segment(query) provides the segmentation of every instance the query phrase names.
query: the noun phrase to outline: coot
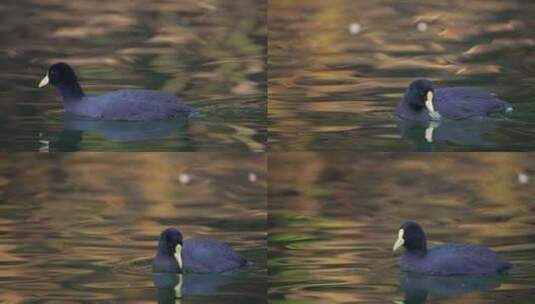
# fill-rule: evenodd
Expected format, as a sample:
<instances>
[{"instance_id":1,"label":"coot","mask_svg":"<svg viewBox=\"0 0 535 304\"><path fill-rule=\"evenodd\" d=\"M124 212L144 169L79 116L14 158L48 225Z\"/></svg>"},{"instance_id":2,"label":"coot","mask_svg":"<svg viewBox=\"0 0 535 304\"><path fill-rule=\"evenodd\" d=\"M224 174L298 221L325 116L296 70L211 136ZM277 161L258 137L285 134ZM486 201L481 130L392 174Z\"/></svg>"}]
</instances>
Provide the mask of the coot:
<instances>
[{"instance_id":1,"label":"coot","mask_svg":"<svg viewBox=\"0 0 535 304\"><path fill-rule=\"evenodd\" d=\"M446 244L428 248L426 244L426 236L420 225L414 222L408 221L401 226L395 243L393 249L395 251L401 247L405 247L405 251L400 260L400 266L402 270L423 274L434 275L473 275L494 274L504 272L510 268L511 264L501 258L494 252L485 247L475 245L453 244Z\"/></svg>"},{"instance_id":2,"label":"coot","mask_svg":"<svg viewBox=\"0 0 535 304\"><path fill-rule=\"evenodd\" d=\"M115 91L100 95L90 96L86 96L79 85L77 78L72 68L67 63L59 62L51 66L46 75L39 84L40 89L50 83L58 89L63 98L65 111L76 115L108 120L123 120L140 121L170 119L175 117L179 113L193 113L193 109L183 103L173 95L168 93L153 90L137 89L124 89Z\"/></svg>"},{"instance_id":3,"label":"coot","mask_svg":"<svg viewBox=\"0 0 535 304\"><path fill-rule=\"evenodd\" d=\"M415 121L421 121L438 120L442 118L455 120L488 116L494 113L507 112L513 110L510 104L498 98L493 94L480 88L468 87L434 88L433 84L430 80L424 79L420 79L411 83L399 103L396 109L396 114L403 119Z\"/></svg>"},{"instance_id":4,"label":"coot","mask_svg":"<svg viewBox=\"0 0 535 304\"><path fill-rule=\"evenodd\" d=\"M174 228L168 228L161 233L157 253L153 261L152 270L156 273L219 273L239 268L247 265L247 260L241 256L228 245L218 241L207 239L195 239L183 240L181 232Z\"/></svg>"}]
</instances>

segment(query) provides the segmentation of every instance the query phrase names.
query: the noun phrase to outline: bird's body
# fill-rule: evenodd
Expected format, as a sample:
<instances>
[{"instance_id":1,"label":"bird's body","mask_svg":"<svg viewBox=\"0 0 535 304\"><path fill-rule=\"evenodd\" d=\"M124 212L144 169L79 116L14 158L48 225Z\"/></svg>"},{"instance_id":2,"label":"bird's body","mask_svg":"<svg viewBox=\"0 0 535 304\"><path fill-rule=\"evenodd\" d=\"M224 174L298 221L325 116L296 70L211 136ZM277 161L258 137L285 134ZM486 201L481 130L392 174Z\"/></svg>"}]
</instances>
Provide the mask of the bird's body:
<instances>
[{"instance_id":1,"label":"bird's body","mask_svg":"<svg viewBox=\"0 0 535 304\"><path fill-rule=\"evenodd\" d=\"M39 85L39 87L45 86L49 83L56 87L62 96L66 113L103 120L119 120L142 121L172 119L180 114L191 114L195 111L172 94L155 90L137 89L124 89L111 92L100 95L86 96L83 91L72 68L67 63L57 63L52 65L44 78Z\"/></svg>"},{"instance_id":2,"label":"bird's body","mask_svg":"<svg viewBox=\"0 0 535 304\"><path fill-rule=\"evenodd\" d=\"M435 109L439 112L441 116L451 120L465 119L475 117L484 117L496 113L504 112L511 107L510 104L498 98L491 93L482 89L473 87L453 87L449 88L439 88L435 89Z\"/></svg>"},{"instance_id":3,"label":"bird's body","mask_svg":"<svg viewBox=\"0 0 535 304\"><path fill-rule=\"evenodd\" d=\"M226 243L207 239L191 239L189 240L185 240L182 252L182 255L184 263L184 269L186 273L197 273L224 272L247 265L247 260L242 257Z\"/></svg>"},{"instance_id":4,"label":"bird's body","mask_svg":"<svg viewBox=\"0 0 535 304\"><path fill-rule=\"evenodd\" d=\"M207 239L191 239L182 241L182 236L180 232L172 227L163 231L161 235L157 253L153 261L153 272L158 273L220 273L236 269L247 265L247 260L239 255L234 249L227 244L219 241Z\"/></svg>"},{"instance_id":5,"label":"bird's body","mask_svg":"<svg viewBox=\"0 0 535 304\"><path fill-rule=\"evenodd\" d=\"M65 111L76 115L100 119L113 120L128 120L132 121L153 120L161 120L174 118L179 113L191 113L193 109L183 104L173 95L163 92L153 90L137 89L125 89L94 96L84 96L78 99L64 101Z\"/></svg>"},{"instance_id":6,"label":"bird's body","mask_svg":"<svg viewBox=\"0 0 535 304\"><path fill-rule=\"evenodd\" d=\"M426 275L448 276L455 275L485 275L501 273L506 271L511 268L511 264L499 257L496 253L485 247L475 245L453 244L445 244L428 248L425 233L419 224L409 221L403 224L398 232L398 237L394 245L393 250L395 251L404 246L405 250L400 260L400 266L401 270Z\"/></svg>"},{"instance_id":7,"label":"bird's body","mask_svg":"<svg viewBox=\"0 0 535 304\"><path fill-rule=\"evenodd\" d=\"M503 260L494 252L484 247L475 245L453 244L447 244L430 247L424 257L418 254L412 254L407 252L400 258L400 268L405 271L431 275L471 275L494 274L503 272L510 268L511 264Z\"/></svg>"},{"instance_id":8,"label":"bird's body","mask_svg":"<svg viewBox=\"0 0 535 304\"><path fill-rule=\"evenodd\" d=\"M411 84L398 104L396 111L397 116L405 120L418 121L425 121L436 120L438 115L441 118L452 120L458 120L479 117L485 117L497 113L506 112L512 109L511 105L507 102L500 99L490 92L480 88L474 87L454 87L434 88L432 82L425 80L417 80ZM430 109L426 99L429 92L432 92L432 100L429 101L433 108ZM433 112L439 113L433 115Z\"/></svg>"}]
</instances>

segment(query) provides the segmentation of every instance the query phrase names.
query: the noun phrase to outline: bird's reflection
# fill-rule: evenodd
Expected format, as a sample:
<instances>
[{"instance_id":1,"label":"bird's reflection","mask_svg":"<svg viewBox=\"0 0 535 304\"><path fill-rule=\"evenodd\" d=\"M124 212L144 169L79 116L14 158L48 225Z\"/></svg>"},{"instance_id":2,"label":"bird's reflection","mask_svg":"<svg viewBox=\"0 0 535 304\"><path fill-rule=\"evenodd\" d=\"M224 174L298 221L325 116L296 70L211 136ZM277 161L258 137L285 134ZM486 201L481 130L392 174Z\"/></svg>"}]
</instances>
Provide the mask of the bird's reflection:
<instances>
[{"instance_id":1,"label":"bird's reflection","mask_svg":"<svg viewBox=\"0 0 535 304\"><path fill-rule=\"evenodd\" d=\"M178 116L170 120L146 121L108 121L91 119L65 114L64 119L64 128L59 134L57 139L51 142L40 140L41 146L40 150L44 151L48 151L49 149L61 151L76 151L80 149L80 145L83 140L84 133L96 133L108 140L114 142L131 142L155 139L160 139L172 136L180 129L184 128L188 123L190 116L186 115Z\"/></svg>"},{"instance_id":2,"label":"bird's reflection","mask_svg":"<svg viewBox=\"0 0 535 304\"><path fill-rule=\"evenodd\" d=\"M64 121L64 129L70 131L76 131L97 133L111 141L117 141L121 142L163 138L170 136L176 130L187 124L189 115L184 114L176 117L170 120L142 121L111 121L88 119L70 115L66 115Z\"/></svg>"},{"instance_id":3,"label":"bird's reflection","mask_svg":"<svg viewBox=\"0 0 535 304\"><path fill-rule=\"evenodd\" d=\"M429 295L443 297L458 295L473 292L490 290L498 287L506 279L506 275L468 276L432 276L402 272L400 276L400 285L405 294L403 304L422 304L426 302Z\"/></svg>"},{"instance_id":4,"label":"bird's reflection","mask_svg":"<svg viewBox=\"0 0 535 304\"><path fill-rule=\"evenodd\" d=\"M480 119L473 119L453 121L449 120L424 122L414 122L398 119L397 123L402 137L410 142L416 151L433 151L435 143L447 142L459 145L470 146L481 146L489 144L483 140L483 136L497 127L497 120L490 118L482 118Z\"/></svg>"},{"instance_id":5,"label":"bird's reflection","mask_svg":"<svg viewBox=\"0 0 535 304\"><path fill-rule=\"evenodd\" d=\"M153 280L154 284L157 289L158 304L180 303L180 299L187 296L205 296L214 295L225 289L225 286L227 286L233 282L233 276L229 275L214 273L216 274L188 274L184 275L180 274L153 274Z\"/></svg>"},{"instance_id":6,"label":"bird's reflection","mask_svg":"<svg viewBox=\"0 0 535 304\"><path fill-rule=\"evenodd\" d=\"M153 281L157 291L158 304L181 303L182 294L183 274L155 274L153 277Z\"/></svg>"}]
</instances>

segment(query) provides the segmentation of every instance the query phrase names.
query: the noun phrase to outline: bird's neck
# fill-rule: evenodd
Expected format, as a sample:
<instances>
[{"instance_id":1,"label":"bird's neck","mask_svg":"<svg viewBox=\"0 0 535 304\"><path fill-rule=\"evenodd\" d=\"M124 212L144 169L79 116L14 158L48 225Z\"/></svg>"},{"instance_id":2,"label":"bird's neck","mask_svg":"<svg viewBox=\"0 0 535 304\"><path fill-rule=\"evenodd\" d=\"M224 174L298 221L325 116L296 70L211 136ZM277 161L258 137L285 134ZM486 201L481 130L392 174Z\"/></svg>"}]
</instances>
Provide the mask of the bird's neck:
<instances>
[{"instance_id":1,"label":"bird's neck","mask_svg":"<svg viewBox=\"0 0 535 304\"><path fill-rule=\"evenodd\" d=\"M406 94L403 98L403 104L409 109L416 112L421 112L424 108L424 106L420 104L418 104L413 101L414 99L414 97L410 97L412 96Z\"/></svg>"},{"instance_id":2,"label":"bird's neck","mask_svg":"<svg viewBox=\"0 0 535 304\"><path fill-rule=\"evenodd\" d=\"M68 103L77 101L84 97L85 95L79 84L76 82L71 84L63 85L59 85L58 88L59 91L62 96L65 103Z\"/></svg>"},{"instance_id":3,"label":"bird's neck","mask_svg":"<svg viewBox=\"0 0 535 304\"><path fill-rule=\"evenodd\" d=\"M158 254L160 254L168 256L174 256L175 252L175 248L168 243L165 239L160 239L159 243L158 244Z\"/></svg>"},{"instance_id":4,"label":"bird's neck","mask_svg":"<svg viewBox=\"0 0 535 304\"><path fill-rule=\"evenodd\" d=\"M403 106L412 111L417 112L421 112L424 108L424 104L422 103L418 103L418 96L410 88L405 91L405 92L402 98L402 102Z\"/></svg>"},{"instance_id":5,"label":"bird's neck","mask_svg":"<svg viewBox=\"0 0 535 304\"><path fill-rule=\"evenodd\" d=\"M174 253L170 248L159 246L158 251L159 254L167 256L174 256Z\"/></svg>"},{"instance_id":6,"label":"bird's neck","mask_svg":"<svg viewBox=\"0 0 535 304\"><path fill-rule=\"evenodd\" d=\"M412 258L422 258L426 256L427 252L427 248L423 247L425 248L418 249L406 250L406 255Z\"/></svg>"}]
</instances>

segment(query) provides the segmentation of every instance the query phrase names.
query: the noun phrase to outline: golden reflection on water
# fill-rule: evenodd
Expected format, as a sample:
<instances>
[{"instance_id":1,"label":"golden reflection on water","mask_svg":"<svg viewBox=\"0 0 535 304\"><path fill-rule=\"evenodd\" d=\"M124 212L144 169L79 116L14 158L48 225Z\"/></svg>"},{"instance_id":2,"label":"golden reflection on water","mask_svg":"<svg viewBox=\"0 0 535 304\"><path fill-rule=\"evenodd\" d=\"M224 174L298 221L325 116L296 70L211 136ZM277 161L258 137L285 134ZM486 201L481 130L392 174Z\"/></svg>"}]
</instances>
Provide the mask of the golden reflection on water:
<instances>
[{"instance_id":1,"label":"golden reflection on water","mask_svg":"<svg viewBox=\"0 0 535 304\"><path fill-rule=\"evenodd\" d=\"M169 153L120 153L44 154L1 154L0 169L0 195L2 202L0 220L2 235L0 239L0 276L4 282L1 300L7 303L19 303L30 299L97 300L154 299L149 267L161 231L168 226L179 227L186 238L203 236L227 242L257 264L244 274L249 282L247 290L243 290L243 283L237 283L230 289L247 297L264 297L259 288L265 288L265 270L262 254L265 250L266 202L266 161L264 155ZM135 260L142 264L135 269ZM135 270L124 273L123 268Z\"/></svg>"},{"instance_id":2,"label":"golden reflection on water","mask_svg":"<svg viewBox=\"0 0 535 304\"><path fill-rule=\"evenodd\" d=\"M429 78L440 84L471 85L483 86L503 97L523 91L525 101L530 100L528 90L533 84L530 78L530 53L535 45L535 35L528 29L534 25L530 14L532 5L521 1L470 1L456 0L435 2L417 1L351 1L347 0L325 1L274 0L269 3L270 42L269 47L269 91L271 124L273 148L285 150L292 149L327 148L318 144L330 139L339 144L330 147L358 149L351 142L359 142L368 149L387 151L400 148L398 133L396 126L382 127L386 120L392 120L394 107L408 84L416 78ZM322 132L340 133L338 139Z\"/></svg>"},{"instance_id":3,"label":"golden reflection on water","mask_svg":"<svg viewBox=\"0 0 535 304\"><path fill-rule=\"evenodd\" d=\"M408 219L419 221L426 230L431 244L449 242L481 244L492 248L515 264L510 278L495 291L453 297L448 299L465 303L494 303L497 296L518 299L533 285L535 246L532 240L535 215L532 203L535 192L531 180L520 182L519 176L526 173L529 178L535 165L535 160L530 154L478 153L443 153L415 155L409 154L329 153L273 153L270 157L270 261L270 298L303 303L313 300L318 303L349 302L390 302L403 298L403 292L399 290L399 277L396 257L392 255L392 247L399 224Z\"/></svg>"}]
</instances>

